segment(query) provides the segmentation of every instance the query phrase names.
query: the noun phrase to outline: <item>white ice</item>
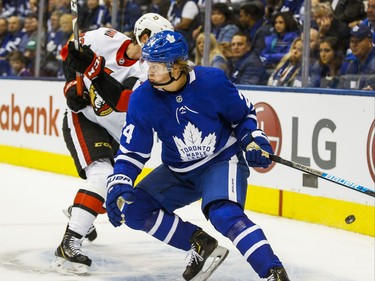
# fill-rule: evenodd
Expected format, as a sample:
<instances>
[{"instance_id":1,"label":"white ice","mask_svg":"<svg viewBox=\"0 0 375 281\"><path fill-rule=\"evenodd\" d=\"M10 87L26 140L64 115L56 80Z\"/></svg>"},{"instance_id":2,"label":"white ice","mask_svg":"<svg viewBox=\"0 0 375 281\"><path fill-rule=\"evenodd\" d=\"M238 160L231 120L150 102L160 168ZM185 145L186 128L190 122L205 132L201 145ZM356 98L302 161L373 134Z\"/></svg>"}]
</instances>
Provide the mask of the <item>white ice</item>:
<instances>
[{"instance_id":1,"label":"white ice","mask_svg":"<svg viewBox=\"0 0 375 281\"><path fill-rule=\"evenodd\" d=\"M139 231L130 230L125 226L114 229L104 214L95 221L99 237L92 243L84 242L84 252L94 260L89 274L84 276L64 275L51 271L49 265L54 256L54 251L60 242L67 222L62 210L71 204L77 190L83 182L82 179L3 164L0 164L0 280L55 281L77 280L104 281L153 281L158 280L168 281L183 280L181 275L187 263L185 252L172 248ZM248 216L262 227L275 252L282 260L292 281L375 281L375 255L374 238L338 229L247 211ZM222 245L230 249L230 255L209 280L214 281L241 281L260 280L229 240L221 236L204 218L200 212L199 203L195 203L178 211L182 218L195 222L220 241Z\"/></svg>"}]
</instances>

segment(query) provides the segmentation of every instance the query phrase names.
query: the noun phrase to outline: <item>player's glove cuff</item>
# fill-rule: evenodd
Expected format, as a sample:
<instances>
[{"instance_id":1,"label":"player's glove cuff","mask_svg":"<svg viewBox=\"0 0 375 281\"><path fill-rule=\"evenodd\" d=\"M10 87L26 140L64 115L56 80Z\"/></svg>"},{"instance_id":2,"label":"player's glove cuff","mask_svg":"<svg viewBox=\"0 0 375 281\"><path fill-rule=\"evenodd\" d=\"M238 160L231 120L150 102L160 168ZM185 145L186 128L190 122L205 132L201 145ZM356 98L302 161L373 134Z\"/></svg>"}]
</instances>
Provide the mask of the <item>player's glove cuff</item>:
<instances>
[{"instance_id":1,"label":"player's glove cuff","mask_svg":"<svg viewBox=\"0 0 375 281\"><path fill-rule=\"evenodd\" d=\"M96 56L98 55L94 54L94 57L91 63L86 69L84 74L91 80L93 80L99 76L102 72L104 68L105 64L105 58L101 56Z\"/></svg>"},{"instance_id":2,"label":"player's glove cuff","mask_svg":"<svg viewBox=\"0 0 375 281\"><path fill-rule=\"evenodd\" d=\"M107 187L107 192L110 192L110 188L117 184L121 184L133 186L133 183L131 179L127 175L121 174L116 174L108 176L106 185Z\"/></svg>"}]
</instances>

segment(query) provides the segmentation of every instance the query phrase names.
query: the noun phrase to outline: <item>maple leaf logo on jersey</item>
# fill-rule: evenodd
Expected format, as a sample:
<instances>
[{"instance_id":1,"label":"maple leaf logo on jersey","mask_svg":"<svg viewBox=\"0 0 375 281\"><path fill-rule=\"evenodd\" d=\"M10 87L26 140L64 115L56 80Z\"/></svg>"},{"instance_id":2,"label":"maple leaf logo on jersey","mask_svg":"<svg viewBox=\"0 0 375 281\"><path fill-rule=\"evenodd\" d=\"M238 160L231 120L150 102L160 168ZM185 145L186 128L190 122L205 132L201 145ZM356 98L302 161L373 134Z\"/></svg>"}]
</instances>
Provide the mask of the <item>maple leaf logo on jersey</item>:
<instances>
[{"instance_id":1,"label":"maple leaf logo on jersey","mask_svg":"<svg viewBox=\"0 0 375 281\"><path fill-rule=\"evenodd\" d=\"M202 140L202 133L199 129L189 122L185 127L183 134L183 140L175 136L173 138L176 145L180 154L180 157L184 162L196 160L206 157L214 153L216 141L216 137L215 133L211 133Z\"/></svg>"}]
</instances>

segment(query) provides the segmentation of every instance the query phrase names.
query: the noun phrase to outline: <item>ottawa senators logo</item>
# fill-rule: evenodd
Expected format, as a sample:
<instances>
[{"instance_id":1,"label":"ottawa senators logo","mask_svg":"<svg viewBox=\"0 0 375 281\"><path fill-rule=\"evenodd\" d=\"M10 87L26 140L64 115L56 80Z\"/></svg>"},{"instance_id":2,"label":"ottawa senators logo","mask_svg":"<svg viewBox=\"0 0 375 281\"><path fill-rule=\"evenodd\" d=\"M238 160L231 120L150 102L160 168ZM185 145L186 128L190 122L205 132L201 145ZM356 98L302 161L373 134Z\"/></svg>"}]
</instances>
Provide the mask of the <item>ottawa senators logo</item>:
<instances>
[{"instance_id":1,"label":"ottawa senators logo","mask_svg":"<svg viewBox=\"0 0 375 281\"><path fill-rule=\"evenodd\" d=\"M91 85L90 90L90 94L89 92L90 97L90 101L96 115L99 116L106 116L113 112L113 109L104 101L102 97L98 95L93 85Z\"/></svg>"}]
</instances>

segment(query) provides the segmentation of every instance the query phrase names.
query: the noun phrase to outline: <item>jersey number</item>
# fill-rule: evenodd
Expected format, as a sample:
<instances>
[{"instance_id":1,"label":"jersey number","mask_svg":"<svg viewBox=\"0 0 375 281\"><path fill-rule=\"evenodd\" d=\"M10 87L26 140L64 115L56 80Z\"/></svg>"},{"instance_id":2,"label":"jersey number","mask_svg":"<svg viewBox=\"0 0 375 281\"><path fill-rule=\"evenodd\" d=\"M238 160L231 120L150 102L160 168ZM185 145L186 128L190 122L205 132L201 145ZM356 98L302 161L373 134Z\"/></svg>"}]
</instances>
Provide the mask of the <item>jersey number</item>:
<instances>
[{"instance_id":1,"label":"jersey number","mask_svg":"<svg viewBox=\"0 0 375 281\"><path fill-rule=\"evenodd\" d=\"M126 143L128 143L129 144L131 140L134 129L134 125L130 124L128 125L124 128L122 133L123 135L126 139Z\"/></svg>"}]
</instances>

